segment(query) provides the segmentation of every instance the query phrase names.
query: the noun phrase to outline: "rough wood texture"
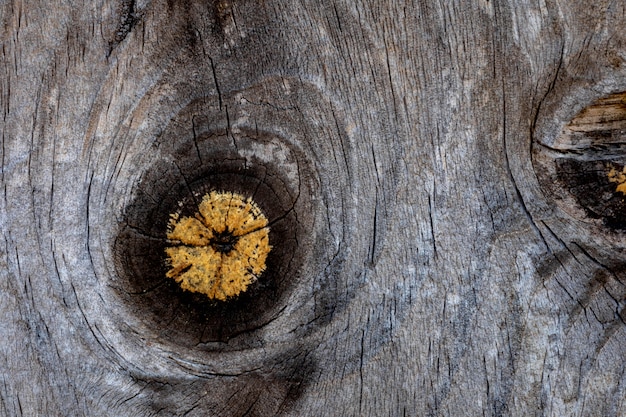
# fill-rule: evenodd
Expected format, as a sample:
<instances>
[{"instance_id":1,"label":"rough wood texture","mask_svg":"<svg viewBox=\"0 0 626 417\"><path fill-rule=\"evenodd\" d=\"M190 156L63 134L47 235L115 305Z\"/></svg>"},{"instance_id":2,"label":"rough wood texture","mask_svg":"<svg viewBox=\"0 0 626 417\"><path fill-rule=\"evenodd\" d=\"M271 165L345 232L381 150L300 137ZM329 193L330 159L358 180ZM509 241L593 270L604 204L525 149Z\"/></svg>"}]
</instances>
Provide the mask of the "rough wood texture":
<instances>
[{"instance_id":1,"label":"rough wood texture","mask_svg":"<svg viewBox=\"0 0 626 417\"><path fill-rule=\"evenodd\" d=\"M584 132L621 130L626 129L626 93L622 92L601 98L585 109L570 122L566 128L572 131Z\"/></svg>"},{"instance_id":2,"label":"rough wood texture","mask_svg":"<svg viewBox=\"0 0 626 417\"><path fill-rule=\"evenodd\" d=\"M573 177L558 177L560 159L574 151L581 161L612 160L626 166L619 139L606 146L596 135L575 150L559 147L563 127L595 101L626 91L626 6L622 0L322 1L219 0L7 1L0 3L2 34L0 90L1 119L0 278L0 416L97 416L292 416L538 415L614 416L626 414L626 241L622 231L588 213L602 193L581 201ZM217 187L253 196L270 220L273 250L264 279L245 297L224 307L182 292L163 277L164 221L178 201ZM623 127L610 125L605 138L623 137Z\"/></svg>"}]
</instances>

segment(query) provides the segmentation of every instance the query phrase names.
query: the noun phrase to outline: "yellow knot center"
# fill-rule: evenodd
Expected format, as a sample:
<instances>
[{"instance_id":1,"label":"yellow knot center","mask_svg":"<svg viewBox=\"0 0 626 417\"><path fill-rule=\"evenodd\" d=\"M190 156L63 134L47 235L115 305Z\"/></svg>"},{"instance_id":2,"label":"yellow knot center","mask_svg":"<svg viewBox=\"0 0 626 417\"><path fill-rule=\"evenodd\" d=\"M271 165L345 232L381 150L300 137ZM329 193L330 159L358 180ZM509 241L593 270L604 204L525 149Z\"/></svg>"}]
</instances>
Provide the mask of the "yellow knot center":
<instances>
[{"instance_id":1,"label":"yellow knot center","mask_svg":"<svg viewBox=\"0 0 626 417\"><path fill-rule=\"evenodd\" d=\"M621 172L612 167L608 173L608 178L610 182L617 184L616 188L616 192L621 192L622 194L626 194L626 165Z\"/></svg>"},{"instance_id":2,"label":"yellow knot center","mask_svg":"<svg viewBox=\"0 0 626 417\"><path fill-rule=\"evenodd\" d=\"M266 269L266 260L270 250L268 221L260 209L252 199L235 193L213 191L202 198L194 217L180 217L178 213L171 214L168 226L167 237L171 244L165 250L170 268L165 276L175 279L184 290L206 294L209 299L225 300L246 291L249 285L257 280L259 275Z\"/></svg>"}]
</instances>

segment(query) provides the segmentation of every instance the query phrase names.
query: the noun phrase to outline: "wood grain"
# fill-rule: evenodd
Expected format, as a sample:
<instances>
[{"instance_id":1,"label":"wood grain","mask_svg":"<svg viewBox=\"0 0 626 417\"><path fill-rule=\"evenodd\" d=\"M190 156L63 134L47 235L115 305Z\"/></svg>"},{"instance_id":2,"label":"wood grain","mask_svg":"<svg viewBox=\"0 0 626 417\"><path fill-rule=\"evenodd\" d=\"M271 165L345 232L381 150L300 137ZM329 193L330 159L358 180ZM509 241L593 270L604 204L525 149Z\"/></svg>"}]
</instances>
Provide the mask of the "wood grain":
<instances>
[{"instance_id":1,"label":"wood grain","mask_svg":"<svg viewBox=\"0 0 626 417\"><path fill-rule=\"evenodd\" d=\"M0 152L0 416L388 416L484 415L617 416L626 414L625 232L589 215L589 207L603 207L602 195L576 186L579 171L622 157L626 79L626 7L622 1L594 0L410 1L156 0L34 1L1 1ZM251 193L270 219L273 256L254 297L223 306L205 301L164 282L164 225L177 202L213 189ZM580 164L562 165L573 175L557 177L558 158L575 157Z\"/></svg>"}]
</instances>

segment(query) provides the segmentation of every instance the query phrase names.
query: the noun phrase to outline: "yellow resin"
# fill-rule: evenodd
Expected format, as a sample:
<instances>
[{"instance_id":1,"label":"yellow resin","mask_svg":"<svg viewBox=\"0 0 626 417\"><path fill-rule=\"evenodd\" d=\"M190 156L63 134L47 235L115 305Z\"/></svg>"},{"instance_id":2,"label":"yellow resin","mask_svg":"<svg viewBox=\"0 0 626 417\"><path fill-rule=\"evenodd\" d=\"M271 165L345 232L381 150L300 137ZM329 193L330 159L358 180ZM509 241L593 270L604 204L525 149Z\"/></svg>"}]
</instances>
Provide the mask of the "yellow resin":
<instances>
[{"instance_id":1,"label":"yellow resin","mask_svg":"<svg viewBox=\"0 0 626 417\"><path fill-rule=\"evenodd\" d=\"M621 172L616 170L615 168L611 168L608 174L609 181L617 184L616 192L620 192L626 195L626 165Z\"/></svg>"},{"instance_id":2,"label":"yellow resin","mask_svg":"<svg viewBox=\"0 0 626 417\"><path fill-rule=\"evenodd\" d=\"M165 249L170 268L165 276L175 279L184 290L202 293L213 299L223 301L246 291L249 285L257 280L258 276L266 269L266 260L270 250L268 221L258 206L250 199L235 193L214 191L204 196L194 217L179 217L178 213L172 214L168 228L167 237L172 245Z\"/></svg>"}]
</instances>

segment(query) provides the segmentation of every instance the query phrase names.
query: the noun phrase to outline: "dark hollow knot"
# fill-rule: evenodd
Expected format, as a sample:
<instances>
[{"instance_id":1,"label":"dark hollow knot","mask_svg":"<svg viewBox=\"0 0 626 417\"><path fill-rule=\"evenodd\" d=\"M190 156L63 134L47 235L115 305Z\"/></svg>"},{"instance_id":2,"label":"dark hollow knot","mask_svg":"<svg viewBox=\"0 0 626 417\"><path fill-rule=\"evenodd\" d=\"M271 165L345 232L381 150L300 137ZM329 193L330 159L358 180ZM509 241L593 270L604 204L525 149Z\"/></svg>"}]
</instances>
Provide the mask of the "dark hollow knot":
<instances>
[{"instance_id":1,"label":"dark hollow knot","mask_svg":"<svg viewBox=\"0 0 626 417\"><path fill-rule=\"evenodd\" d=\"M221 253L227 254L234 249L234 245L238 242L238 237L234 236L230 231L226 231L221 233L216 233L210 241L211 246L217 251Z\"/></svg>"}]
</instances>

